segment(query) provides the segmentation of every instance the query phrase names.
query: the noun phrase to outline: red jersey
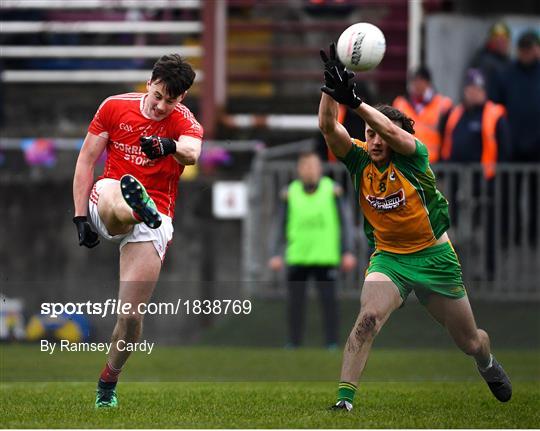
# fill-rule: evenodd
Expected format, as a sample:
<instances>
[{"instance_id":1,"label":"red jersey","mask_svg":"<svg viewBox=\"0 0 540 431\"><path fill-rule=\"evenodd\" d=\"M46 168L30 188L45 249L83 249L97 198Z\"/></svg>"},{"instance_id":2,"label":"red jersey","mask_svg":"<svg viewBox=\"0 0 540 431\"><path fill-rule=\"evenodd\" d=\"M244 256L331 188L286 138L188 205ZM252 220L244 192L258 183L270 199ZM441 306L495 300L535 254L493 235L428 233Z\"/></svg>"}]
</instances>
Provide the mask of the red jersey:
<instances>
[{"instance_id":1,"label":"red jersey","mask_svg":"<svg viewBox=\"0 0 540 431\"><path fill-rule=\"evenodd\" d=\"M143 113L143 104L147 93L127 93L107 98L99 107L88 129L90 133L107 137L108 141L106 146L107 156L104 172L100 178L120 179L124 174L130 174L136 177L145 187L149 194L154 200L159 211L173 218L179 178L185 168L172 157L172 156L151 160L142 152L139 137L155 135L177 140L180 136L185 135L202 139L203 129L188 108L179 102L171 114L160 122L147 118Z\"/></svg>"}]
</instances>

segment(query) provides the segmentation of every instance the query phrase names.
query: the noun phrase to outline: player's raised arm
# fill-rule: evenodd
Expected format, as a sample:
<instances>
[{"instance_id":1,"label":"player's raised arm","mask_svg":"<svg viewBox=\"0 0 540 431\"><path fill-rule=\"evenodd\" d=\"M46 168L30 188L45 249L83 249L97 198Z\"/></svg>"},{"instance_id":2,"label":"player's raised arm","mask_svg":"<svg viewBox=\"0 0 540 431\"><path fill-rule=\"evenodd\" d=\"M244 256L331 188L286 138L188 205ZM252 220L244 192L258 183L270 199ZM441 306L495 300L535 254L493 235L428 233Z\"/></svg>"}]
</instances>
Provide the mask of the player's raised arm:
<instances>
[{"instance_id":1,"label":"player's raised arm","mask_svg":"<svg viewBox=\"0 0 540 431\"><path fill-rule=\"evenodd\" d=\"M352 146L351 137L343 125L338 122L338 103L331 97L326 94L323 90L318 113L319 127L325 139L326 143L336 157L344 158ZM325 72L325 89L330 84L327 79L328 71L333 68L344 69L337 59L334 43L330 47L329 55L328 57L323 49L320 53L324 64Z\"/></svg>"},{"instance_id":2,"label":"player's raised arm","mask_svg":"<svg viewBox=\"0 0 540 431\"><path fill-rule=\"evenodd\" d=\"M350 136L345 127L338 122L338 104L332 98L325 94L322 94L318 112L319 122L319 127L325 139L326 143L335 156L342 158L348 153L352 145L352 141Z\"/></svg>"},{"instance_id":3,"label":"player's raised arm","mask_svg":"<svg viewBox=\"0 0 540 431\"><path fill-rule=\"evenodd\" d=\"M373 107L365 103L361 103L355 110L355 111L380 137L386 141L393 151L405 155L413 154L416 150L416 145L414 136L397 125L385 115Z\"/></svg>"},{"instance_id":4,"label":"player's raised arm","mask_svg":"<svg viewBox=\"0 0 540 431\"><path fill-rule=\"evenodd\" d=\"M413 135L403 129L399 126L395 124L387 117L376 109L365 103L361 99L356 93L356 85L352 80L353 74L345 69L341 70L337 67L333 67L325 71L326 86L321 90L337 102L348 106L354 110L395 152L405 155L409 155L414 153L416 149L416 144Z\"/></svg>"}]
</instances>

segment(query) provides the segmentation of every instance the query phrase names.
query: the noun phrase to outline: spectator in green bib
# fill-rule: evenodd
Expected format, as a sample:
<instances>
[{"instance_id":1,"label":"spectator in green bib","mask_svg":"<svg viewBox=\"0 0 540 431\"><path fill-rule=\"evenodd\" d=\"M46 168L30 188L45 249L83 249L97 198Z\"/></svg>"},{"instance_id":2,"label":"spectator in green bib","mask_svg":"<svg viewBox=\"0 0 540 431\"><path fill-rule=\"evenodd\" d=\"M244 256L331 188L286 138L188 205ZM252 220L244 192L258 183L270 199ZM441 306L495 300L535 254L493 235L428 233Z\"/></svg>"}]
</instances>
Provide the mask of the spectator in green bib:
<instances>
[{"instance_id":1,"label":"spectator in green bib","mask_svg":"<svg viewBox=\"0 0 540 431\"><path fill-rule=\"evenodd\" d=\"M286 266L287 276L289 341L287 346L293 348L301 346L303 339L307 284L312 278L318 293L322 311L326 347L334 350L337 346L339 329L336 284L340 267L344 272L352 271L356 266L356 259L353 253L353 229L351 217L344 202L343 189L330 178L322 175L322 161L315 152L306 152L299 156L297 167L298 179L294 180L280 195L281 203L272 241L271 257L268 264L273 271L282 271Z\"/></svg>"}]
</instances>

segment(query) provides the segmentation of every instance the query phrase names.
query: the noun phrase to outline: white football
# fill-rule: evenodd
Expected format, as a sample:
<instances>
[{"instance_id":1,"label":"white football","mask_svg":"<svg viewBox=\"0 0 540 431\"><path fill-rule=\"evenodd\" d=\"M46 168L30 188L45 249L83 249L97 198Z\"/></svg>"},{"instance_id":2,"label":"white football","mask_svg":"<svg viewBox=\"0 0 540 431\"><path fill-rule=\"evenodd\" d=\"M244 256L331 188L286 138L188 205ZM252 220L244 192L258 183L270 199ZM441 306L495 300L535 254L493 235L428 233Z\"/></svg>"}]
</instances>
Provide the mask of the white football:
<instances>
[{"instance_id":1,"label":"white football","mask_svg":"<svg viewBox=\"0 0 540 431\"><path fill-rule=\"evenodd\" d=\"M337 54L341 62L349 69L355 71L366 71L375 68L381 61L384 55L386 47L386 43L384 35L380 29L374 25L369 23L358 23L350 26L340 36L337 43Z\"/></svg>"}]
</instances>

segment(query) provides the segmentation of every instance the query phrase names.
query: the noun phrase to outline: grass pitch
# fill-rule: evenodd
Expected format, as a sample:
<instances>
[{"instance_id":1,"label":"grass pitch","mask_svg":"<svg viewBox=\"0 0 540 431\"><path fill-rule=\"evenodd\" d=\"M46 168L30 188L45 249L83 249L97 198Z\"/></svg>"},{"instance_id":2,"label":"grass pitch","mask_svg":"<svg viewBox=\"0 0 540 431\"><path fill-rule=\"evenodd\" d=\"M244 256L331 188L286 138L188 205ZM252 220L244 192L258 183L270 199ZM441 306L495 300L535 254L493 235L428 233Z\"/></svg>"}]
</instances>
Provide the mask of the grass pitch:
<instances>
[{"instance_id":1,"label":"grass pitch","mask_svg":"<svg viewBox=\"0 0 540 431\"><path fill-rule=\"evenodd\" d=\"M510 402L503 404L495 400L477 373L471 360L456 350L373 350L357 395L353 413L331 412L326 408L334 401L342 353L315 349L285 350L279 349L191 348L157 347L152 355L137 354L132 357L119 385L119 408L111 411L96 411L93 406L96 377L104 361L104 354L67 352L53 355L41 353L37 345L20 346L0 345L1 407L0 426L7 428L536 428L540 427L540 352L536 350L508 350L495 353L512 378L515 394Z\"/></svg>"}]
</instances>

